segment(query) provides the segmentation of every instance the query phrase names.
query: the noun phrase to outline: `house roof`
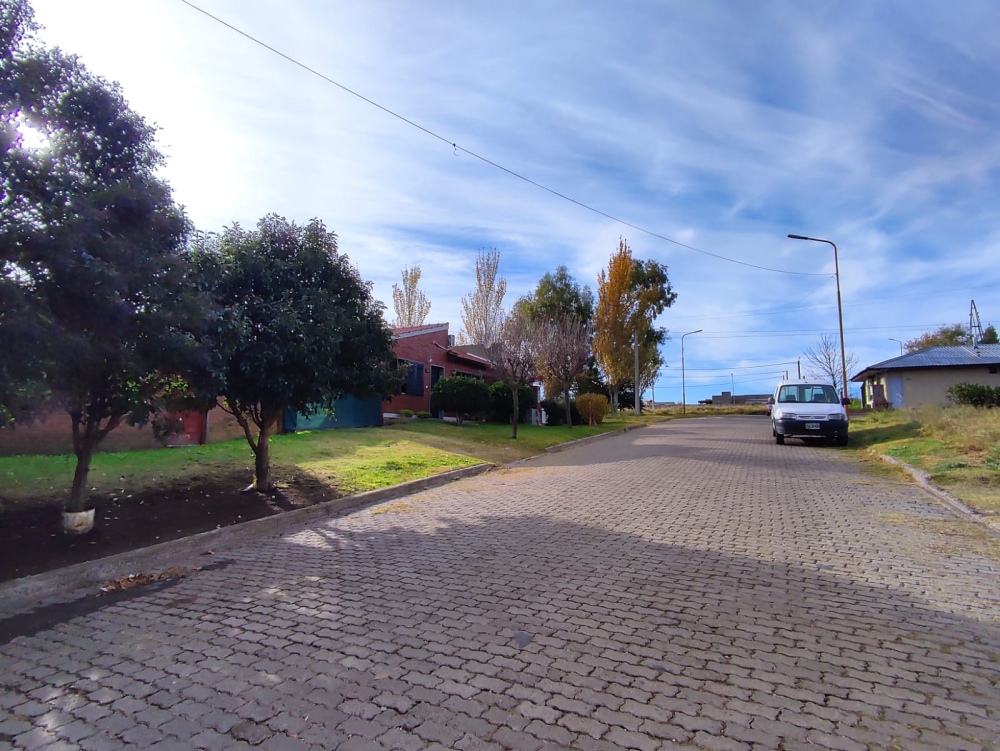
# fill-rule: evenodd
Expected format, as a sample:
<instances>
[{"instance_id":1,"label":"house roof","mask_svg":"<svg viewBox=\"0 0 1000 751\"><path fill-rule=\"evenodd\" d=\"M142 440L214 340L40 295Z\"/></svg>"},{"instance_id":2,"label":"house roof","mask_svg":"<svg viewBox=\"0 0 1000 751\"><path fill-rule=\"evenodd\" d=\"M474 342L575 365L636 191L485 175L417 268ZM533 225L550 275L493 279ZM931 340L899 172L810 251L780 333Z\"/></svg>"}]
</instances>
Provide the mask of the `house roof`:
<instances>
[{"instance_id":1,"label":"house roof","mask_svg":"<svg viewBox=\"0 0 1000 751\"><path fill-rule=\"evenodd\" d=\"M441 331L448 332L449 323L437 323L435 324L427 324L418 326L404 327L396 327L391 330L393 337L397 339L406 338L423 334L432 333Z\"/></svg>"},{"instance_id":2,"label":"house roof","mask_svg":"<svg viewBox=\"0 0 1000 751\"><path fill-rule=\"evenodd\" d=\"M487 367L492 367L492 362L482 345L470 344L468 345L458 345L447 348L448 354L461 359Z\"/></svg>"},{"instance_id":3,"label":"house roof","mask_svg":"<svg viewBox=\"0 0 1000 751\"><path fill-rule=\"evenodd\" d=\"M897 357L869 366L850 380L854 382L861 382L881 371L908 369L966 367L988 365L1000 365L1000 344L981 344L976 347L969 345L933 347Z\"/></svg>"}]
</instances>

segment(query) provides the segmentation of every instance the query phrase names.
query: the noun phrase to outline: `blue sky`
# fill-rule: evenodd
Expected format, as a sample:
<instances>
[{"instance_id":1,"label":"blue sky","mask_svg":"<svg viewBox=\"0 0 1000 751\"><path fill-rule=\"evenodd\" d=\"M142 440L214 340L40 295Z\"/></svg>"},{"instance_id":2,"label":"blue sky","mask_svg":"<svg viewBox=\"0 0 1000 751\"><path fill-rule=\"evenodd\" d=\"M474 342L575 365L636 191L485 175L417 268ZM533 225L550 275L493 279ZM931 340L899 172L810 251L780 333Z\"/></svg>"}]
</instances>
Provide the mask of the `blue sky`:
<instances>
[{"instance_id":1,"label":"blue sky","mask_svg":"<svg viewBox=\"0 0 1000 751\"><path fill-rule=\"evenodd\" d=\"M336 81L473 153L645 230L741 263L728 262L630 228L540 190L440 141L288 62L176 0L33 0L43 41L79 55L92 71L119 82L134 109L160 127L159 142L168 159L163 173L199 229L212 230L275 212L300 222L321 217L391 311L391 288L404 266L421 265L433 321L461 329L460 298L473 290L476 254L497 247L511 304L560 263L591 287L623 234L637 256L666 263L678 300L657 322L671 331L655 399L681 400L680 335L701 328L683 341L688 402L735 387L737 393L766 393L822 335L838 333L833 254L830 246L786 239L789 232L830 239L839 246L846 346L862 367L899 354L899 344L945 323L966 322L973 298L985 324L1000 324L1000 48L995 42L1000 6L992 2L686 2L362 2L195 0L200 7Z\"/></svg>"}]
</instances>

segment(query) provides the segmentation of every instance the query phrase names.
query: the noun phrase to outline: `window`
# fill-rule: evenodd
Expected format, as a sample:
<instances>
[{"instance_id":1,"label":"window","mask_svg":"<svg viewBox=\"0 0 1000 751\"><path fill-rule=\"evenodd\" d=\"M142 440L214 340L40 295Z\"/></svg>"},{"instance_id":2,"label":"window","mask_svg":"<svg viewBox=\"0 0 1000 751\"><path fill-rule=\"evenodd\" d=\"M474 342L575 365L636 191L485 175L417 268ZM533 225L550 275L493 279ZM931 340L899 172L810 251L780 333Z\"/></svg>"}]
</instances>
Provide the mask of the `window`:
<instances>
[{"instance_id":1,"label":"window","mask_svg":"<svg viewBox=\"0 0 1000 751\"><path fill-rule=\"evenodd\" d=\"M816 403L839 404L840 400L832 387L827 385L796 385L784 385L779 389L778 403L810 402Z\"/></svg>"},{"instance_id":2,"label":"window","mask_svg":"<svg viewBox=\"0 0 1000 751\"><path fill-rule=\"evenodd\" d=\"M399 394L418 396L424 395L424 364L405 360L397 360L398 367L401 371L405 370L404 378L399 390Z\"/></svg>"},{"instance_id":3,"label":"window","mask_svg":"<svg viewBox=\"0 0 1000 751\"><path fill-rule=\"evenodd\" d=\"M471 378L479 380L482 380L482 375L461 371L456 370L452 372L452 377L458 377Z\"/></svg>"}]
</instances>

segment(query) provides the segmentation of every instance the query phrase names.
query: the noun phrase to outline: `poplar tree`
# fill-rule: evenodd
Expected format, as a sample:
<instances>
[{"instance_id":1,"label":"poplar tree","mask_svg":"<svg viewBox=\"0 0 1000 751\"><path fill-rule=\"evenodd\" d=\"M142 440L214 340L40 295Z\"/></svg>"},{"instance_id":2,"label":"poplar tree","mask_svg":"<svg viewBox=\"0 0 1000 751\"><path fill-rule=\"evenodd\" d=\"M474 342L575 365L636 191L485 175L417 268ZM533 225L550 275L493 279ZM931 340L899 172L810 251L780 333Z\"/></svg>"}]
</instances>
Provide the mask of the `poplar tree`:
<instances>
[{"instance_id":1,"label":"poplar tree","mask_svg":"<svg viewBox=\"0 0 1000 751\"><path fill-rule=\"evenodd\" d=\"M411 268L407 267L402 270L402 286L393 283L393 303L396 315L395 327L412 327L422 325L429 314L431 304L423 291L417 287L421 276L421 269L418 265Z\"/></svg>"},{"instance_id":2,"label":"poplar tree","mask_svg":"<svg viewBox=\"0 0 1000 751\"><path fill-rule=\"evenodd\" d=\"M504 317L503 298L506 292L506 280L499 275L500 252L495 248L491 251L481 251L478 255L476 263L476 290L461 299L463 331L460 335L463 342L480 345L487 349L497 340Z\"/></svg>"}]
</instances>

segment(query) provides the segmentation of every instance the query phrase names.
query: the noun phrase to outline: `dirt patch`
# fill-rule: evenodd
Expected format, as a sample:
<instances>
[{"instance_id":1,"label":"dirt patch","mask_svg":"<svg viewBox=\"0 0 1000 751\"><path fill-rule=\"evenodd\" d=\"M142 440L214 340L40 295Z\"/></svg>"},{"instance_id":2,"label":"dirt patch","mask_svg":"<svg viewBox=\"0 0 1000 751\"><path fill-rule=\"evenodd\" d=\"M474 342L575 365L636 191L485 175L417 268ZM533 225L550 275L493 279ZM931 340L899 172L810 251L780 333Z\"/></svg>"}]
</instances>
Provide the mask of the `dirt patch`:
<instances>
[{"instance_id":1,"label":"dirt patch","mask_svg":"<svg viewBox=\"0 0 1000 751\"><path fill-rule=\"evenodd\" d=\"M196 477L165 487L93 498L96 510L94 531L82 536L67 536L61 530L61 508L58 500L42 499L11 500L0 496L0 581L6 581L120 553L334 499L342 495L335 489L307 475L275 470L279 487L271 494L243 493L248 480L244 472L208 478Z\"/></svg>"}]
</instances>

